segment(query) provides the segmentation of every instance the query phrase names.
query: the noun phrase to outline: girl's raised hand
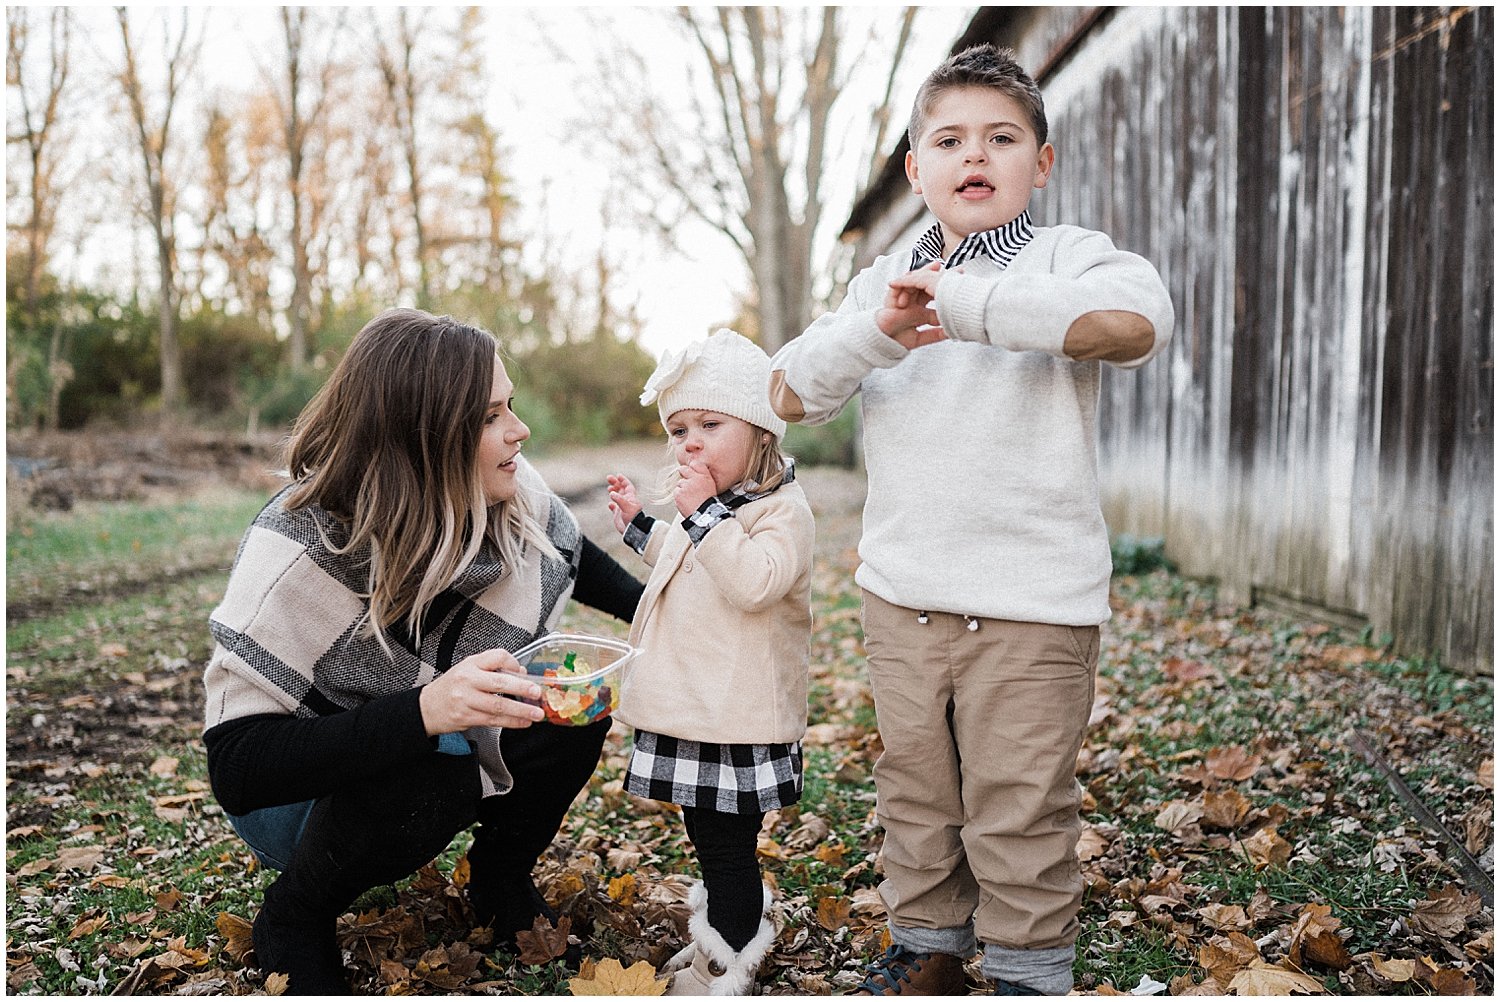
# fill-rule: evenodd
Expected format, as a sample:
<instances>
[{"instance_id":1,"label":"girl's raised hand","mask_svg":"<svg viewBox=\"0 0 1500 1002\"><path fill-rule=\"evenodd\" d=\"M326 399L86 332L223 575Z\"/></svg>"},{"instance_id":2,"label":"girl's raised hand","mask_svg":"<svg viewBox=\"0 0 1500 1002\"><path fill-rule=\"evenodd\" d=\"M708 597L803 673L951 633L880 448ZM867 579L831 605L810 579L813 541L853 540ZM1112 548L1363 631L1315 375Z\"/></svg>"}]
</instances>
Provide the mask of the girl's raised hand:
<instances>
[{"instance_id":1,"label":"girl's raised hand","mask_svg":"<svg viewBox=\"0 0 1500 1002\"><path fill-rule=\"evenodd\" d=\"M541 699L541 687L530 680L513 655L502 649L492 649L475 654L461 661L444 674L422 687L419 702L426 733L431 736L460 731L473 726L524 728L543 718L541 707L518 701L522 699Z\"/></svg>"},{"instance_id":2,"label":"girl's raised hand","mask_svg":"<svg viewBox=\"0 0 1500 1002\"><path fill-rule=\"evenodd\" d=\"M698 509L704 502L718 493L712 476L706 464L698 460L694 460L679 467L680 479L674 489L674 503L679 512L686 518Z\"/></svg>"},{"instance_id":3,"label":"girl's raised hand","mask_svg":"<svg viewBox=\"0 0 1500 1002\"><path fill-rule=\"evenodd\" d=\"M629 479L620 475L607 475L609 506L616 531L623 535L627 526L642 509L634 487Z\"/></svg>"}]
</instances>

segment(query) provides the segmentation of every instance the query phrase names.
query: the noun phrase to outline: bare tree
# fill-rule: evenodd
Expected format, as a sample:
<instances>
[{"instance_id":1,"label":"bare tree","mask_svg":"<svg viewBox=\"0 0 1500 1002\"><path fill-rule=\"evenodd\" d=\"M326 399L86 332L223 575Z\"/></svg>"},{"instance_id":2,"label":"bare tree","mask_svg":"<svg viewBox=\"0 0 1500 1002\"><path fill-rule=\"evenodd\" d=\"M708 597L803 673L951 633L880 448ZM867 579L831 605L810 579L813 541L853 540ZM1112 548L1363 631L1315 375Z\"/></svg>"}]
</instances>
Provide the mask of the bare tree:
<instances>
[{"instance_id":1,"label":"bare tree","mask_svg":"<svg viewBox=\"0 0 1500 1002\"><path fill-rule=\"evenodd\" d=\"M293 286L288 311L288 363L294 372L305 366L310 351L309 328L313 287L320 269L314 266L313 251L324 238L321 231L327 196L314 182L325 165L308 163L310 158L326 154L327 143L322 131L336 67L331 43L338 36L344 20L342 11L325 34L329 48L315 61L309 52L321 15L307 8L282 6L279 10L285 45L284 86L273 89L281 120L287 169L286 182L291 215L289 241L291 245Z\"/></svg>"},{"instance_id":2,"label":"bare tree","mask_svg":"<svg viewBox=\"0 0 1500 1002\"><path fill-rule=\"evenodd\" d=\"M398 141L406 175L406 193L418 272L416 305L425 309L430 307L433 294L432 263L425 216L426 164L418 134L430 85L430 78L418 69L417 45L429 12L425 9L415 15L409 8L396 9L395 22L388 35L379 22L375 22L375 57L387 100L387 110Z\"/></svg>"},{"instance_id":3,"label":"bare tree","mask_svg":"<svg viewBox=\"0 0 1500 1002\"><path fill-rule=\"evenodd\" d=\"M45 80L39 83L28 69L28 52L31 36L31 11L24 7L7 7L7 89L15 94L14 105L8 100L7 145L20 145L26 158L27 216L21 227L25 248L24 306L30 327L36 332L41 326L39 303L41 281L50 259L49 246L56 226L57 210L66 186L58 185L58 166L69 136L60 133L59 118L70 72L71 14L65 7L51 10ZM45 421L49 430L58 427L60 391L74 373L63 352L61 322L54 321L48 349L48 404Z\"/></svg>"},{"instance_id":4,"label":"bare tree","mask_svg":"<svg viewBox=\"0 0 1500 1002\"><path fill-rule=\"evenodd\" d=\"M155 241L160 289L159 301L161 373L161 402L164 421L172 422L184 399L181 351L178 336L178 303L175 218L176 212L176 185L168 170L173 120L181 90L191 73L201 44L201 38L190 42L191 26L186 12L174 42L169 26L163 25L164 59L162 67L164 78L156 112L147 109L148 97L141 73L129 13L125 7L115 8L123 45L123 63L117 77L127 103L139 155L146 198L145 213Z\"/></svg>"},{"instance_id":5,"label":"bare tree","mask_svg":"<svg viewBox=\"0 0 1500 1002\"><path fill-rule=\"evenodd\" d=\"M623 155L636 159L652 184L649 212L660 234L670 235L684 216L697 217L730 240L745 260L757 297L751 307L761 343L772 352L802 330L815 311L812 287L815 238L822 216L835 106L845 93L855 66L841 8L722 7L712 8L681 7L673 15L689 40L708 88L688 88L692 108L684 121L668 117L649 84L651 59L646 53L626 52L607 66L601 91L616 103L611 117L623 127L615 139ZM913 11L907 10L890 55L892 77L905 54Z\"/></svg>"}]
</instances>

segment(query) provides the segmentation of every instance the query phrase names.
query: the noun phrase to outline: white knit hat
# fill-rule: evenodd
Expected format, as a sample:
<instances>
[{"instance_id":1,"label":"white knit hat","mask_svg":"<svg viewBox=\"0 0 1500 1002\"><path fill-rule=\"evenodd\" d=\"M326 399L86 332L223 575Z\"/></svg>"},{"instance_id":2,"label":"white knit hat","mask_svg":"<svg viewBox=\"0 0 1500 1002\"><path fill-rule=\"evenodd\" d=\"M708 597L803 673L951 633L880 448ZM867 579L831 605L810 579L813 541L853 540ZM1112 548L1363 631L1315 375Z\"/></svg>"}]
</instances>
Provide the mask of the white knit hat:
<instances>
[{"instance_id":1,"label":"white knit hat","mask_svg":"<svg viewBox=\"0 0 1500 1002\"><path fill-rule=\"evenodd\" d=\"M742 419L781 438L786 430L786 423L773 412L769 401L770 360L765 351L743 336L726 328L706 338L697 340L678 351L665 354L646 384L640 399L642 406L657 402L663 426L672 414L684 409L710 410Z\"/></svg>"}]
</instances>

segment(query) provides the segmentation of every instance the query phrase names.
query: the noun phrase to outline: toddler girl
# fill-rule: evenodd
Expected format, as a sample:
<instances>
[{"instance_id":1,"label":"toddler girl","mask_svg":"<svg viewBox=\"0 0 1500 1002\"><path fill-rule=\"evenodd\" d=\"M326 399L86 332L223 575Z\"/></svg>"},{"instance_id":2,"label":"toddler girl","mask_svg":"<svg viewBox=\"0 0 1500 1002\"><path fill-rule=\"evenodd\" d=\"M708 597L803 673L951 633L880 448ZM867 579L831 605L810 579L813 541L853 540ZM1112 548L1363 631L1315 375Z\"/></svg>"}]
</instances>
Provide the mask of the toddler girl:
<instances>
[{"instance_id":1,"label":"toddler girl","mask_svg":"<svg viewBox=\"0 0 1500 1002\"><path fill-rule=\"evenodd\" d=\"M643 514L634 486L623 476L608 477L610 509L623 539L654 567L633 621L630 639L642 652L626 671L617 717L637 729L625 787L638 796L679 804L704 877L690 894L692 941L667 966L677 970L669 994L746 995L776 932L769 921L770 894L761 881L755 850L765 812L797 803L802 789L801 738L805 730L810 628L810 580L814 535L814 518L789 460L778 448L786 424L772 412L768 397L769 359L759 347L732 331L722 330L663 360L646 384L642 405L657 402L675 462L669 493L680 515L667 525Z\"/></svg>"}]
</instances>

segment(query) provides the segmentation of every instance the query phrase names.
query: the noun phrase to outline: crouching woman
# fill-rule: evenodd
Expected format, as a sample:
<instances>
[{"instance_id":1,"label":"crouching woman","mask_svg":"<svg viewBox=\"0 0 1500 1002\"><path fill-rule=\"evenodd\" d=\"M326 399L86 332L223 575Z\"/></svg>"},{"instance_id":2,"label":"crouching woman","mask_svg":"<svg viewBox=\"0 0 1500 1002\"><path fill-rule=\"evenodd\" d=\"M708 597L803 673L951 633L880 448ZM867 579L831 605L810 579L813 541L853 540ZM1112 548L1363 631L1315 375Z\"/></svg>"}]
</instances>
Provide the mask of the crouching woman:
<instances>
[{"instance_id":1,"label":"crouching woman","mask_svg":"<svg viewBox=\"0 0 1500 1002\"><path fill-rule=\"evenodd\" d=\"M491 925L502 944L549 912L530 875L597 763L609 719L579 728L539 723L538 691L510 654L552 629L570 596L629 621L642 586L582 535L570 512L519 454L530 431L511 408L513 389L491 333L415 310L392 310L367 323L297 423L286 451L292 483L268 502L242 540L222 602L210 617L215 648L206 670L205 740L212 789L236 830L267 866L278 871L252 927L259 967L286 973L296 994L349 994L334 922L363 891L410 875L476 822L468 894L480 924Z\"/></svg>"}]
</instances>

